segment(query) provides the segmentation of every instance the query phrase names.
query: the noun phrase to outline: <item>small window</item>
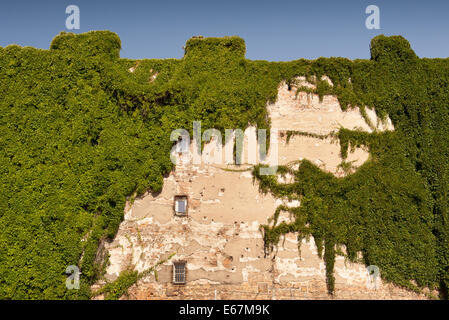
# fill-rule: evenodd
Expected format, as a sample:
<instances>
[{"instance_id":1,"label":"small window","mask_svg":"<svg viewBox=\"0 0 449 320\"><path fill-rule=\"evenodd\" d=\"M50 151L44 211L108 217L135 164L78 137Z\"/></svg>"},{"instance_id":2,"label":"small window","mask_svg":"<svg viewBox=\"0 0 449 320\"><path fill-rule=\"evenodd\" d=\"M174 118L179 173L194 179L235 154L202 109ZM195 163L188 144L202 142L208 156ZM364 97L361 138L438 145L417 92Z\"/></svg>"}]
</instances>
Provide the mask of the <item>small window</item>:
<instances>
[{"instance_id":1,"label":"small window","mask_svg":"<svg viewBox=\"0 0 449 320\"><path fill-rule=\"evenodd\" d=\"M173 283L176 284L185 284L186 282L186 262L184 261L178 261L173 264Z\"/></svg>"},{"instance_id":2,"label":"small window","mask_svg":"<svg viewBox=\"0 0 449 320\"><path fill-rule=\"evenodd\" d=\"M175 214L179 216L186 216L188 207L186 206L188 205L187 196L175 196L175 204L174 210L175 208Z\"/></svg>"}]
</instances>

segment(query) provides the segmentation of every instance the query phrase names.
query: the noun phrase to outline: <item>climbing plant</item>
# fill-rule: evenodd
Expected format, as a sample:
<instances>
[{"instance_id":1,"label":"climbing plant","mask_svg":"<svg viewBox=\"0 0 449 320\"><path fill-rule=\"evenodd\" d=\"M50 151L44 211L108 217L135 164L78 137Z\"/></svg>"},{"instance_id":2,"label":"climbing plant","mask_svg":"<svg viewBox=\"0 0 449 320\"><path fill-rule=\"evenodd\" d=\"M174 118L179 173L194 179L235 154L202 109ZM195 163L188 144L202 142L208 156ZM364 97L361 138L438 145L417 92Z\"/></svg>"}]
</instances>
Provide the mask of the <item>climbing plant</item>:
<instances>
[{"instance_id":1,"label":"climbing plant","mask_svg":"<svg viewBox=\"0 0 449 320\"><path fill-rule=\"evenodd\" d=\"M316 91L319 95L336 94L343 109L359 106L373 107L381 118L389 115L395 127L395 132L369 134L342 130L338 134L344 156L350 147L365 145L373 156L357 172L342 179L326 174L307 161L301 163L297 171L287 167L295 177L295 183L280 186L273 177L255 175L264 191L280 197L296 197L301 200L301 207L292 209L295 223L263 226L267 249L276 244L282 234L293 231L301 238L312 234L325 260L329 292L333 291L333 263L339 247L345 245L348 258L354 259L360 251L365 263L379 266L383 277L388 281L418 290L425 286L439 288L444 298L449 284L448 177L449 60L445 59L419 59L404 38L379 36L371 40L371 60L352 60L341 58L322 58L311 61L302 59L289 62L252 61L245 59L245 42L237 37L213 38L193 38L187 41L183 59L164 59L132 60L119 58L121 43L116 34L106 31L96 31L83 34L62 33L53 40L49 51L13 45L0 49L0 275L0 299L86 299L91 297L90 287L102 273L102 265L96 261L98 243L114 236L122 219L126 200L147 190L161 190L164 175L172 169L170 131L179 128L192 129L192 121L202 121L202 129L246 128L250 124L266 129L271 125L265 105L275 100L279 83L284 80L290 85L298 75L315 80L327 75L333 83L333 87L319 79ZM70 265L81 267L81 290L67 290L65 268ZM119 291L133 282L136 275L131 273Z\"/></svg>"}]
</instances>

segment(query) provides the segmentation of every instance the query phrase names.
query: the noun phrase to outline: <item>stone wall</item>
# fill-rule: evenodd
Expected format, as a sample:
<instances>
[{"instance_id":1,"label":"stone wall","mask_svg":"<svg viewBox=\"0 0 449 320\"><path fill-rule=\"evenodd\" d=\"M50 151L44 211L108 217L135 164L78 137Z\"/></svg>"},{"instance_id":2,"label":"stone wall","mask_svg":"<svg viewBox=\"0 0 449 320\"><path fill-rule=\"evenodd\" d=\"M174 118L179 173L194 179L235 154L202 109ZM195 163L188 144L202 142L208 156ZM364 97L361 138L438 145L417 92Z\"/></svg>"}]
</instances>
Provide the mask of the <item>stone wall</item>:
<instances>
[{"instance_id":1,"label":"stone wall","mask_svg":"<svg viewBox=\"0 0 449 320\"><path fill-rule=\"evenodd\" d=\"M280 204L292 206L301 205L298 201L274 198L271 194L260 194L258 185L251 175L251 165L210 164L202 163L194 166L188 156L180 156L174 171L165 178L162 191L157 194L146 193L125 208L125 217L113 242L105 244L111 260L105 276L107 280L114 280L120 272L128 268L143 271L176 252L174 257L159 267L157 281L154 275L142 279L130 289L128 297L132 299L378 299L407 299L424 297L382 282L379 277L374 283L368 275L365 265L347 262L343 257L337 257L335 265L336 291L332 298L327 294L324 262L318 255L313 238L302 240L299 253L296 235L288 234L283 238L274 252L265 257L263 238L259 226L266 223ZM294 130L319 134L329 134L341 127L364 130L370 132L374 130L392 130L391 121L379 122L373 111L369 111L370 125L365 122L357 107L343 113L335 96L325 96L321 103L315 94L296 93L295 87L290 88L283 82L279 87L278 102L268 105L273 127L279 129L278 158L279 164L286 164L295 160L308 159L324 170L339 176L345 176L338 166L341 162L339 142L332 137L318 138L303 135L295 136L287 144L285 130ZM172 283L173 271L173 261L184 260L187 266L186 285L176 285ZM188 195L188 217L174 216L173 200L176 195ZM369 155L364 149L357 149L347 157L356 168L369 159ZM248 150L248 141L255 140L255 130L248 128L244 146ZM204 154L214 152L209 143L205 148ZM289 221L290 217L283 215L279 221ZM243 162L249 162L246 155Z\"/></svg>"}]
</instances>

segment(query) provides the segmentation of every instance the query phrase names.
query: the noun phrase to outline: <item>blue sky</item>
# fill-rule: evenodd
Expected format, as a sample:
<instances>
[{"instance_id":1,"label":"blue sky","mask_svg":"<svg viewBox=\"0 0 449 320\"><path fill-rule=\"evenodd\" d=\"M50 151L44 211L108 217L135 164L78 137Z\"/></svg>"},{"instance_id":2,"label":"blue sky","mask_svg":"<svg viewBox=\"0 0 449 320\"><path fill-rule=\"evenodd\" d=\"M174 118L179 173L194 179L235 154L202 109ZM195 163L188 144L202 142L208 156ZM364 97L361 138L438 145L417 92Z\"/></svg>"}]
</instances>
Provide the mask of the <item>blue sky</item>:
<instances>
[{"instance_id":1,"label":"blue sky","mask_svg":"<svg viewBox=\"0 0 449 320\"><path fill-rule=\"evenodd\" d=\"M350 58L369 58L369 40L378 34L393 35L402 35L409 40L419 57L449 57L449 0L416 1L412 0L367 1L363 0L308 0L282 1L188 0L144 1L130 0L124 1L82 0L28 1L2 1L0 5L0 47L13 43L47 49L52 39L61 31L65 31L66 7L72 3L80 8L81 29L73 31L79 33L91 30L109 30L118 34L122 41L121 57L130 58L181 58L183 54L182 46L192 35L214 36L237 35L245 39L247 48L247 58L274 61L287 61L301 58L312 59L320 57L340 56ZM380 8L380 30L368 30L365 26L365 8L372 3Z\"/></svg>"}]
</instances>

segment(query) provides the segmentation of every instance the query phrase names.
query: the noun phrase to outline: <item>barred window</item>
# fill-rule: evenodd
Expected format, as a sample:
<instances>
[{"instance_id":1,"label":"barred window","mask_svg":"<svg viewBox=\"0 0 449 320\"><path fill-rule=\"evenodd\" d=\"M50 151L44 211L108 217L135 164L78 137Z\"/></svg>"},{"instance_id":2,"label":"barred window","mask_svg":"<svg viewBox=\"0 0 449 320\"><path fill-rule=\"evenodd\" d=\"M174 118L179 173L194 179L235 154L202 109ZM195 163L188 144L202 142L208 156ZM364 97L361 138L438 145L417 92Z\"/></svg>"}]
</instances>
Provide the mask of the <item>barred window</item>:
<instances>
[{"instance_id":1,"label":"barred window","mask_svg":"<svg viewBox=\"0 0 449 320\"><path fill-rule=\"evenodd\" d=\"M175 205L174 210L175 208L175 214L181 216L186 216L187 214L187 207L188 203L187 200L187 196L175 196Z\"/></svg>"},{"instance_id":2,"label":"barred window","mask_svg":"<svg viewBox=\"0 0 449 320\"><path fill-rule=\"evenodd\" d=\"M176 284L185 284L186 282L186 262L182 261L178 261L173 264L173 283Z\"/></svg>"}]
</instances>

